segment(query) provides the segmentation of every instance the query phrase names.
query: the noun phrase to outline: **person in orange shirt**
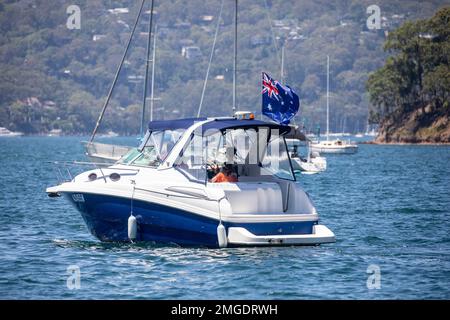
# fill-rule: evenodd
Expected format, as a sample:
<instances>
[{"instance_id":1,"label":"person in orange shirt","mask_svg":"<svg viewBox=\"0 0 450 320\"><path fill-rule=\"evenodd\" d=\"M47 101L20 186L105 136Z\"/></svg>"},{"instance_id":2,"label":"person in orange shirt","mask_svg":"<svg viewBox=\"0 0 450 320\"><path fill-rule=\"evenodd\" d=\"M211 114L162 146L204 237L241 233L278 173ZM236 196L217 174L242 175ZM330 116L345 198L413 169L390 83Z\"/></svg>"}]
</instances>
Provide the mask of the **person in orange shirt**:
<instances>
[{"instance_id":1,"label":"person in orange shirt","mask_svg":"<svg viewBox=\"0 0 450 320\"><path fill-rule=\"evenodd\" d=\"M233 171L233 166L230 164L226 164L219 173L214 176L211 180L211 182L215 183L230 182L238 182L238 179L236 175Z\"/></svg>"}]
</instances>

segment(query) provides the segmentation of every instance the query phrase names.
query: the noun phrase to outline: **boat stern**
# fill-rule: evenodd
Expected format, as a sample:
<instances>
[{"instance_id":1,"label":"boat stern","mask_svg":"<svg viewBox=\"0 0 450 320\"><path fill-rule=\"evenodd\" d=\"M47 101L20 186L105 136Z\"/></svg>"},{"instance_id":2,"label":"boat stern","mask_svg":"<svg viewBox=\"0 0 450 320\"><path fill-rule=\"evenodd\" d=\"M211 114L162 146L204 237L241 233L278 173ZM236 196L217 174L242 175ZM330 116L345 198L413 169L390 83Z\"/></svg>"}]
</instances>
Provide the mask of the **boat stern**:
<instances>
[{"instance_id":1,"label":"boat stern","mask_svg":"<svg viewBox=\"0 0 450 320\"><path fill-rule=\"evenodd\" d=\"M328 228L326 226L317 224L313 226L312 233L310 234L295 234L273 235L256 235L244 228L240 227L230 227L228 230L228 243L231 245L242 246L240 245L259 246L288 245L316 245L335 242L335 234Z\"/></svg>"}]
</instances>

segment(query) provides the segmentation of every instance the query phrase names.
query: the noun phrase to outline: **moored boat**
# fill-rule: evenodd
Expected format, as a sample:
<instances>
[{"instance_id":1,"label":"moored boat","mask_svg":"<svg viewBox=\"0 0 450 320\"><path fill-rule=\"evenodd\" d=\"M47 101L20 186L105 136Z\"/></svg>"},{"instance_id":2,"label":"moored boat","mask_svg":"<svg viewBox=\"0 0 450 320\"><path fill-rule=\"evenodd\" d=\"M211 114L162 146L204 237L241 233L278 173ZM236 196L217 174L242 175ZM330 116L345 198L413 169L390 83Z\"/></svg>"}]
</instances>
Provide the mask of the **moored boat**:
<instances>
[{"instance_id":1,"label":"moored boat","mask_svg":"<svg viewBox=\"0 0 450 320\"><path fill-rule=\"evenodd\" d=\"M11 131L6 128L2 127L0 127L0 137L14 137L21 136L24 134L21 132L17 132Z\"/></svg>"},{"instance_id":2,"label":"moored boat","mask_svg":"<svg viewBox=\"0 0 450 320\"><path fill-rule=\"evenodd\" d=\"M305 137L303 141L296 139L286 139L290 157L291 157L292 164L294 171L299 171L303 174L314 174L326 171L327 166L327 162L326 158L321 156L318 152L311 150L310 144L310 140ZM302 156L299 151L299 150L303 142L306 146L306 156Z\"/></svg>"},{"instance_id":3,"label":"moored boat","mask_svg":"<svg viewBox=\"0 0 450 320\"><path fill-rule=\"evenodd\" d=\"M329 56L327 56L327 80L326 103L326 108L327 112L326 119L326 123L327 127L326 132L326 141L317 141L311 144L311 151L321 153L346 154L353 154L357 152L358 148L357 144L353 142L338 139L334 140L329 140L331 135L329 128L329 66ZM344 136L341 133L340 136Z\"/></svg>"},{"instance_id":4,"label":"moored boat","mask_svg":"<svg viewBox=\"0 0 450 320\"><path fill-rule=\"evenodd\" d=\"M343 140L337 139L335 140L327 140L321 141L311 144L311 150L315 152L322 153L346 154L351 154L356 153L358 149L358 144Z\"/></svg>"},{"instance_id":5,"label":"moored boat","mask_svg":"<svg viewBox=\"0 0 450 320\"><path fill-rule=\"evenodd\" d=\"M335 242L333 231L318 223L319 216L309 196L296 181L287 149L284 135L288 133L291 127L255 120L242 120L231 118L201 118L150 122L148 131L140 147L133 149L118 162L106 168L92 170L82 173L71 180L47 189L48 196L64 196L79 210L91 233L102 241L152 241L162 243L175 243L179 245L217 247L254 245L312 245ZM220 183L214 182L219 174L233 179Z\"/></svg>"}]
</instances>

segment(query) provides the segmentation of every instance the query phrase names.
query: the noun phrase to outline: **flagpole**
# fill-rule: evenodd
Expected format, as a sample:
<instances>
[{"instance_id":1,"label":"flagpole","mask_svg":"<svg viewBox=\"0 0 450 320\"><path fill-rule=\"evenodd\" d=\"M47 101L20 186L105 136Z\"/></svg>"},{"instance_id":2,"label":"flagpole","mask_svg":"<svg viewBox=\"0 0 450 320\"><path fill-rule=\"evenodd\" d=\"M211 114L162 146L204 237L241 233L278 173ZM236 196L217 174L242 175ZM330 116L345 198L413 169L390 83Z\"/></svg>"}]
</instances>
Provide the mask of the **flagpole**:
<instances>
[{"instance_id":1,"label":"flagpole","mask_svg":"<svg viewBox=\"0 0 450 320\"><path fill-rule=\"evenodd\" d=\"M327 116L327 129L326 133L327 141L329 140L329 57L327 54L327 89L326 98Z\"/></svg>"},{"instance_id":2,"label":"flagpole","mask_svg":"<svg viewBox=\"0 0 450 320\"><path fill-rule=\"evenodd\" d=\"M235 0L235 9L234 30L234 51L233 72L233 117L236 110L236 92L237 72L237 29L238 9L238 0Z\"/></svg>"}]
</instances>

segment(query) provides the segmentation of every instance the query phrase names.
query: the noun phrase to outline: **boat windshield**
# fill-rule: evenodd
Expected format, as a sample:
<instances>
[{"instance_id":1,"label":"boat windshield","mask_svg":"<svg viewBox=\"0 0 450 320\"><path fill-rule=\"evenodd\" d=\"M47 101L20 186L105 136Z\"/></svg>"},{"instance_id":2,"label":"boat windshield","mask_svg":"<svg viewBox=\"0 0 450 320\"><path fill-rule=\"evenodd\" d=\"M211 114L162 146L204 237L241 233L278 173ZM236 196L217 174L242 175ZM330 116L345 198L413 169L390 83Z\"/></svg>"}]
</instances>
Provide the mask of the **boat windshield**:
<instances>
[{"instance_id":1,"label":"boat windshield","mask_svg":"<svg viewBox=\"0 0 450 320\"><path fill-rule=\"evenodd\" d=\"M295 180L284 137L276 130L263 127L246 129L239 128L204 134L194 134L184 148L180 156L175 163L174 166L187 176L191 180L204 183L208 182L216 182L215 176L225 172L225 175L231 177L222 182L235 182L245 180L264 180L264 176L275 176L282 179Z\"/></svg>"},{"instance_id":2,"label":"boat windshield","mask_svg":"<svg viewBox=\"0 0 450 320\"><path fill-rule=\"evenodd\" d=\"M119 162L130 165L144 166L157 167L164 161L183 134L186 129L178 129L176 130L167 130L148 132L139 148L130 150Z\"/></svg>"}]
</instances>

